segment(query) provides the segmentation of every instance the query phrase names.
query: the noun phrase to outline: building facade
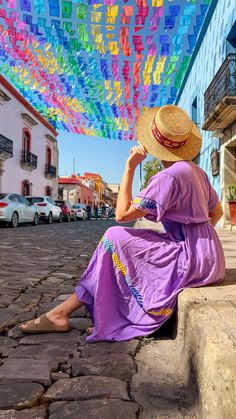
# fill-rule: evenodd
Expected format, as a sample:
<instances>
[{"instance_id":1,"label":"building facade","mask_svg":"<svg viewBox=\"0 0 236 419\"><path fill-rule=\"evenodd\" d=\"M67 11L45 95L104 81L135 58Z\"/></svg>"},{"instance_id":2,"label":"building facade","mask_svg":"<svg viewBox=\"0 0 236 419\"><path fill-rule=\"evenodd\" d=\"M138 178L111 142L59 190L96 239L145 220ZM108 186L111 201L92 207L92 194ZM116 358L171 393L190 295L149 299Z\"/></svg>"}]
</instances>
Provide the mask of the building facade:
<instances>
[{"instance_id":1,"label":"building facade","mask_svg":"<svg viewBox=\"0 0 236 419\"><path fill-rule=\"evenodd\" d=\"M115 208L116 208L117 204L117 199L120 186L120 184L108 184L108 187L111 189L112 193L112 207Z\"/></svg>"},{"instance_id":2,"label":"building facade","mask_svg":"<svg viewBox=\"0 0 236 419\"><path fill-rule=\"evenodd\" d=\"M58 173L58 158L57 133L51 124L41 116L0 74L0 192L11 193L19 193L25 196L30 195L48 195L57 198L58 192L58 185L57 181Z\"/></svg>"},{"instance_id":3,"label":"building facade","mask_svg":"<svg viewBox=\"0 0 236 419\"><path fill-rule=\"evenodd\" d=\"M59 190L59 196L61 199L68 200L72 204L80 203L82 204L89 205L93 208L97 204L98 200L98 193L94 189L90 187L86 184L81 181L81 177L74 174L70 175L72 176L67 177L67 176L58 178Z\"/></svg>"},{"instance_id":4,"label":"building facade","mask_svg":"<svg viewBox=\"0 0 236 419\"><path fill-rule=\"evenodd\" d=\"M85 172L84 174L84 178L90 179L94 181L95 183L95 187L98 194L98 206L101 207L103 203L104 204L108 205L112 205L112 195L113 197L112 191L109 187L108 185L102 178L99 174L89 173L90 172Z\"/></svg>"},{"instance_id":5,"label":"building facade","mask_svg":"<svg viewBox=\"0 0 236 419\"><path fill-rule=\"evenodd\" d=\"M236 10L235 3L231 0L219 0L212 2L204 23L185 77L182 83L176 103L186 110L201 130L203 141L200 153L196 161L207 173L223 204L224 214L223 224L228 224L229 212L226 196L227 185L236 183Z\"/></svg>"}]
</instances>

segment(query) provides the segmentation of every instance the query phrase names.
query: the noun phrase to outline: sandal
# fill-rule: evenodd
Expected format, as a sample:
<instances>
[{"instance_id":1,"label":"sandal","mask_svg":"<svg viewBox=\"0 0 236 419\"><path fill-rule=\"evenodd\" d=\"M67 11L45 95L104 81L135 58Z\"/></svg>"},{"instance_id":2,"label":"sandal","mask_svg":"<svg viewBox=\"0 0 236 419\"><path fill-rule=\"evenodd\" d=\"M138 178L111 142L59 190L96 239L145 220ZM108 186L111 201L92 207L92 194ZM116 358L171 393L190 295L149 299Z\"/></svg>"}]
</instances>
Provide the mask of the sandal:
<instances>
[{"instance_id":1,"label":"sandal","mask_svg":"<svg viewBox=\"0 0 236 419\"><path fill-rule=\"evenodd\" d=\"M70 331L71 327L69 325L67 326L57 326L52 322L50 321L46 315L47 314L43 314L43 315L39 317L39 323L35 323L36 318L26 323L27 327L23 329L21 324L19 328L23 333L27 333L31 334L36 333L41 333L62 332L66 332Z\"/></svg>"}]
</instances>

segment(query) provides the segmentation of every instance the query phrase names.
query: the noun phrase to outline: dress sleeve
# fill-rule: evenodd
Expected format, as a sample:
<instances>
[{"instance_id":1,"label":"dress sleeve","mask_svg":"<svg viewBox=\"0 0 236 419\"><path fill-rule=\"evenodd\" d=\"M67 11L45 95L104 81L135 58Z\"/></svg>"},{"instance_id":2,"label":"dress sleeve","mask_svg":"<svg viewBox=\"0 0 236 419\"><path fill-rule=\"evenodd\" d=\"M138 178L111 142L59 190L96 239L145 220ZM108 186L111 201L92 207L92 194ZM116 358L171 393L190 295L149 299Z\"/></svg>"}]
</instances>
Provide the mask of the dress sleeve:
<instances>
[{"instance_id":1,"label":"dress sleeve","mask_svg":"<svg viewBox=\"0 0 236 419\"><path fill-rule=\"evenodd\" d=\"M167 210L175 204L178 195L175 191L178 189L174 178L167 173L161 172L151 178L146 188L142 190L132 202L133 206L137 209L149 212L144 217L150 220L157 222L161 220Z\"/></svg>"}]
</instances>

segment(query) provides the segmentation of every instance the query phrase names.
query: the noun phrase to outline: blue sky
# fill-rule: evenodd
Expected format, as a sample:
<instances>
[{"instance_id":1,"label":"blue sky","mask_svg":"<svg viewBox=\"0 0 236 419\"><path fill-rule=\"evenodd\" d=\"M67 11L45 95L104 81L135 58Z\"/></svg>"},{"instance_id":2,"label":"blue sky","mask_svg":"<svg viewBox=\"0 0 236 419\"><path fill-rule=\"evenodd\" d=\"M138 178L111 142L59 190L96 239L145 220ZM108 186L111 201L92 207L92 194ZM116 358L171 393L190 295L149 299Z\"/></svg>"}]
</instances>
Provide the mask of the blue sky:
<instances>
[{"instance_id":1,"label":"blue sky","mask_svg":"<svg viewBox=\"0 0 236 419\"><path fill-rule=\"evenodd\" d=\"M75 171L81 175L85 172L99 173L107 183L120 183L122 176L126 160L129 155L130 148L136 144L134 141L127 141L111 140L67 133L61 131L58 137L59 151L59 172L60 176L65 175L70 175L73 171L73 158L75 158ZM133 197L139 192L139 167L137 167L133 184Z\"/></svg>"}]
</instances>

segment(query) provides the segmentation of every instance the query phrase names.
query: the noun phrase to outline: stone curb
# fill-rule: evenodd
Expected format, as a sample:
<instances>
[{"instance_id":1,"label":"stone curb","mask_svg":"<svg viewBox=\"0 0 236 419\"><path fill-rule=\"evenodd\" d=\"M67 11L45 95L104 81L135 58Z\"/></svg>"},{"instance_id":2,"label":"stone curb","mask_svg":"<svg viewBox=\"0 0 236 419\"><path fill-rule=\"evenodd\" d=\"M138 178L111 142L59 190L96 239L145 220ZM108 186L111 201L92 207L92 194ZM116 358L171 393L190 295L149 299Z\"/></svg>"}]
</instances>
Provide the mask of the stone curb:
<instances>
[{"instance_id":1,"label":"stone curb","mask_svg":"<svg viewBox=\"0 0 236 419\"><path fill-rule=\"evenodd\" d=\"M178 297L177 314L177 330L176 343L190 375L194 374L198 392L198 403L199 419L227 419L236 417L236 406L235 402L236 386L236 379L235 375L236 367L236 259L235 255L236 233L223 229L216 230L224 247L226 259L226 274L225 281L218 285L184 290ZM135 224L135 228L150 228L158 231L160 226L145 220L140 220Z\"/></svg>"}]
</instances>

